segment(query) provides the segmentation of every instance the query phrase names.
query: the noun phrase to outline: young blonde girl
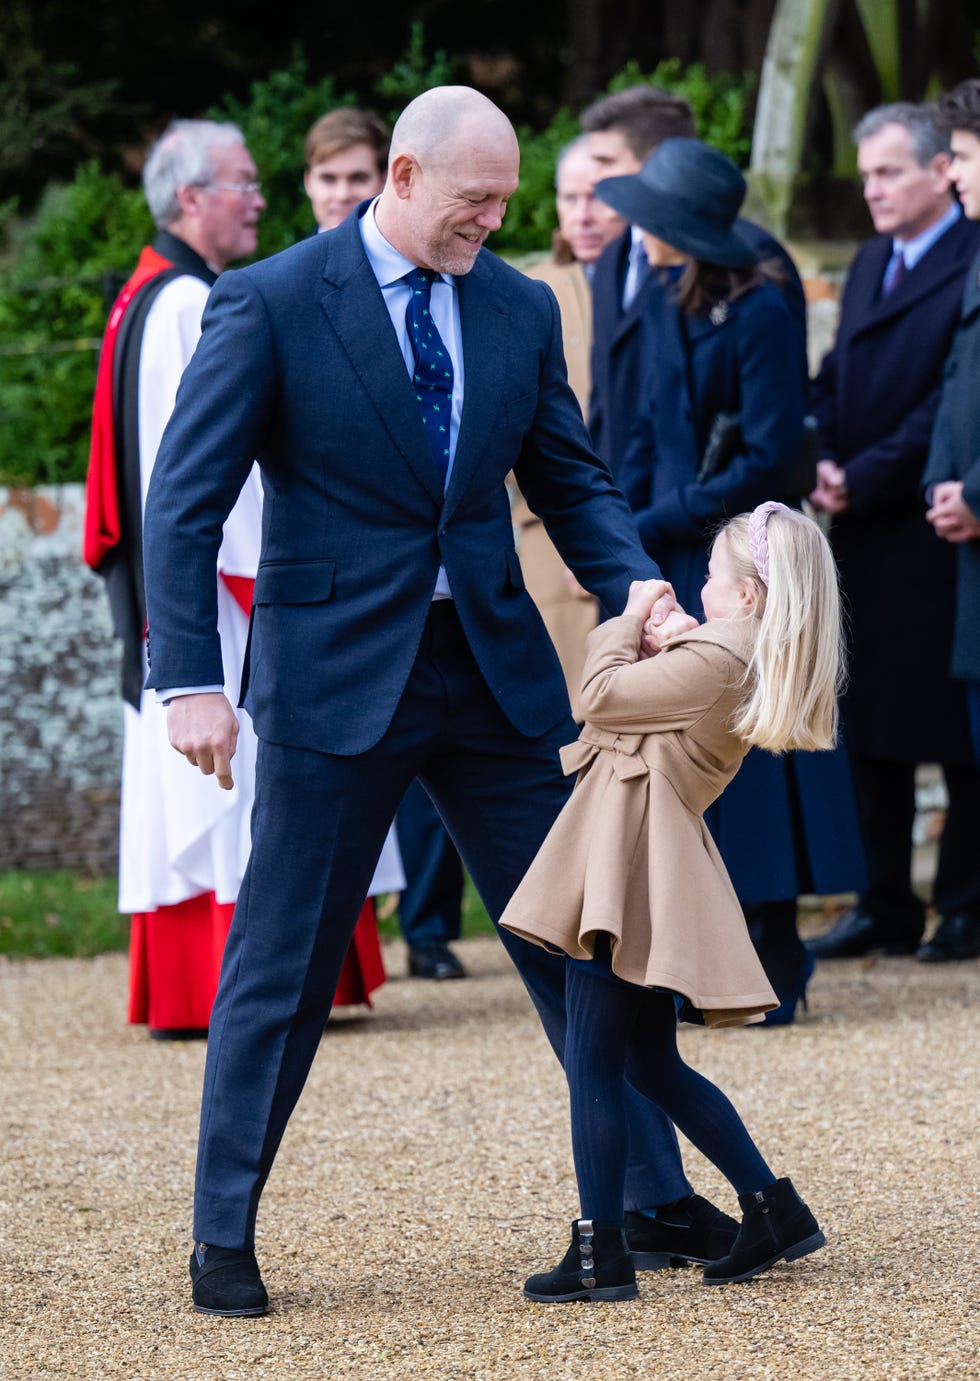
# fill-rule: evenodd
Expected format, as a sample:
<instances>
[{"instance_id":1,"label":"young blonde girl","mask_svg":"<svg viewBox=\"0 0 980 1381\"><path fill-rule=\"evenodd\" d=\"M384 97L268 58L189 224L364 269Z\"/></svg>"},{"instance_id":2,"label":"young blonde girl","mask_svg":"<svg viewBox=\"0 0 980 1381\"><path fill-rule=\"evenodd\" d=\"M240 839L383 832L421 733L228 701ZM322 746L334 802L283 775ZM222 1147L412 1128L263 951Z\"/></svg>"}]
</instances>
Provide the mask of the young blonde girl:
<instances>
[{"instance_id":1,"label":"young blonde girl","mask_svg":"<svg viewBox=\"0 0 980 1381\"><path fill-rule=\"evenodd\" d=\"M730 1255L705 1267L705 1284L744 1280L824 1246L824 1235L788 1179L775 1178L724 1093L681 1061L676 1044L676 1014L711 1025L738 1025L759 1020L778 1003L749 939L741 909L702 814L733 777L751 744L773 751L827 749L834 742L842 662L838 579L829 546L817 525L800 513L771 502L729 521L714 543L703 597L706 623L670 638L653 658L641 652L645 620L668 585L661 581L634 582L624 613L591 633L583 682L584 730L563 753L564 770L579 772L576 788L501 920L518 935L568 954L565 1068L570 1090L573 1150L583 1216L572 1225L572 1244L556 1270L529 1278L524 1295L542 1301L633 1298L636 1266L626 1246L622 1205L627 1153L625 1081L656 1102L733 1184L744 1215Z\"/></svg>"}]
</instances>

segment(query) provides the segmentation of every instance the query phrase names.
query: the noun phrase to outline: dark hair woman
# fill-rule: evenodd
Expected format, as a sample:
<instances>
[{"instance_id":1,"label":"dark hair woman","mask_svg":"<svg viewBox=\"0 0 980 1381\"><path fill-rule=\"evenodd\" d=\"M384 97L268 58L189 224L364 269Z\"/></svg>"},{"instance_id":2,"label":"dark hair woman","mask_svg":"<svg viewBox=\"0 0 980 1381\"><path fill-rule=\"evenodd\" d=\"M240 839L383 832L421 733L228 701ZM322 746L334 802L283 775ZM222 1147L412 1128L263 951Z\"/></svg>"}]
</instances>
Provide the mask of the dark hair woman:
<instances>
[{"instance_id":1,"label":"dark hair woman","mask_svg":"<svg viewBox=\"0 0 980 1381\"><path fill-rule=\"evenodd\" d=\"M635 175L598 182L595 194L643 230L648 260L661 282L644 321L648 372L621 480L642 538L689 613L701 615L700 590L713 534L729 517L771 499L795 506L811 486L805 472L806 346L768 267L738 231L736 220L746 189L741 172L719 151L692 139L667 139ZM848 767L843 751L773 755L753 749L736 780L705 816L732 878L758 952L782 1006L766 1018L770 1025L792 1022L814 966L795 928L798 894L833 894L861 889L865 867Z\"/></svg>"}]
</instances>

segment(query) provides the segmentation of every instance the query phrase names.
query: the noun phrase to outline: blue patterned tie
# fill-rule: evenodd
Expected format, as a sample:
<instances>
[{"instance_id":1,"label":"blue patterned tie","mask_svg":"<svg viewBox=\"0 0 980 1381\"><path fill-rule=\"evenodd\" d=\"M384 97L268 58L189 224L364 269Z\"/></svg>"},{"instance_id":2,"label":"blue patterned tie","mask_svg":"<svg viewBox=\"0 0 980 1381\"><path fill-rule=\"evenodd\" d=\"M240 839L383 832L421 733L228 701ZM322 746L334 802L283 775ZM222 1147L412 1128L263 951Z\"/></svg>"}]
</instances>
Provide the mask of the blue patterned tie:
<instances>
[{"instance_id":1,"label":"blue patterned tie","mask_svg":"<svg viewBox=\"0 0 980 1381\"><path fill-rule=\"evenodd\" d=\"M453 385L453 370L449 353L430 315L430 301L432 284L437 275L431 270L416 268L403 277L412 293L406 313L406 324L414 355L415 365L412 379L423 423L441 480L445 484L450 458L450 427Z\"/></svg>"}]
</instances>

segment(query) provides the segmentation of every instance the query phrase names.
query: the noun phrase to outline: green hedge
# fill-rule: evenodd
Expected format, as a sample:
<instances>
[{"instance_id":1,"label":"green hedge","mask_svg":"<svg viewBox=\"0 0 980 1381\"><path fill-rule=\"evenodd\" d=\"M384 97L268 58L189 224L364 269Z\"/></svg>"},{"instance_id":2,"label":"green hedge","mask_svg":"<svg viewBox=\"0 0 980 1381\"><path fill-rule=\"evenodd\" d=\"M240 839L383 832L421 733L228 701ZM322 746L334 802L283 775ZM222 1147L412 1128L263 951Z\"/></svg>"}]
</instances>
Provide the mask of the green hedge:
<instances>
[{"instance_id":1,"label":"green hedge","mask_svg":"<svg viewBox=\"0 0 980 1381\"><path fill-rule=\"evenodd\" d=\"M97 345L114 292L128 274L153 228L141 193L92 163L81 166L70 185L50 188L31 224L14 236L12 207L0 207L0 237L6 229L8 265L0 270L0 485L30 485L83 479L86 467L90 410L97 364ZM209 114L240 124L260 171L269 204L260 228L259 255L275 253L310 232L311 218L302 185L302 146L308 126L324 111L355 100L350 94L337 92L330 77L311 82L303 54L296 53L290 66L253 85L246 103L226 99ZM493 237L494 250L512 256L546 249L555 223L553 177L556 152L577 133L577 119L562 108L543 131L521 127L521 185L510 204L504 227ZM683 93L693 105L701 136L744 164L750 145L748 114L753 83L751 76L708 76L702 67L667 61L647 75L631 64L610 83L609 91L644 81ZM390 119L419 92L456 77L455 64L442 52L427 60L419 26L415 26L407 54L377 86L375 107Z\"/></svg>"}]
</instances>

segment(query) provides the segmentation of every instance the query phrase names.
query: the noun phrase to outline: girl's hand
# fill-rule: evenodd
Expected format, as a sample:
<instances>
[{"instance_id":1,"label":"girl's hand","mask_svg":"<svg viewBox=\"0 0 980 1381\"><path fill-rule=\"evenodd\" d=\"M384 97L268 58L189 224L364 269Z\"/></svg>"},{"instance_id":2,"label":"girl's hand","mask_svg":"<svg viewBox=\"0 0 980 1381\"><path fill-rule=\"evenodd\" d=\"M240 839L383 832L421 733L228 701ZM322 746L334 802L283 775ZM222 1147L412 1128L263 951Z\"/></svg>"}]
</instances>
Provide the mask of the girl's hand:
<instances>
[{"instance_id":1,"label":"girl's hand","mask_svg":"<svg viewBox=\"0 0 980 1381\"><path fill-rule=\"evenodd\" d=\"M661 623L676 606L676 599L672 586L664 580L651 579L651 580L631 582L628 600L623 611L624 615L638 616L645 621L650 618L655 605L662 601L661 607L654 619L654 623Z\"/></svg>"}]
</instances>

